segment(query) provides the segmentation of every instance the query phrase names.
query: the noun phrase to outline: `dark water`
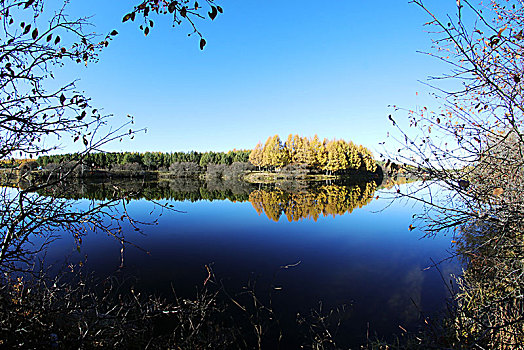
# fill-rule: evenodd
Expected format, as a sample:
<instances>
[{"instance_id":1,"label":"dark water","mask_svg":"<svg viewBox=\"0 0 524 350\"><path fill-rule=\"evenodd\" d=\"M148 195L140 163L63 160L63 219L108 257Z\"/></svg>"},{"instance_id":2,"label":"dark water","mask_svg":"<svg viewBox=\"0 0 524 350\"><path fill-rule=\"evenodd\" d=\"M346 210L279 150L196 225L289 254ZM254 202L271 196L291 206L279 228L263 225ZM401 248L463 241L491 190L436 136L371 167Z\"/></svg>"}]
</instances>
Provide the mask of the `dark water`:
<instances>
[{"instance_id":1,"label":"dark water","mask_svg":"<svg viewBox=\"0 0 524 350\"><path fill-rule=\"evenodd\" d=\"M124 251L124 268L120 268L122 245L104 233L85 236L79 254L72 239L66 236L51 245L46 257L46 262L60 264L66 255L71 262L87 258L86 267L102 278L113 274L123 279L131 279L136 289L169 297L173 286L179 296L192 296L208 275L205 265L211 265L215 274L233 294L252 280L257 280L257 291L263 299L271 293L275 311L282 322L286 341L293 345L293 326L297 313L306 313L322 304L323 310L346 304L345 320L339 333L343 342L353 347L366 342L366 334L388 338L401 331L399 326L414 331L421 323L420 311L430 315L444 308L447 292L441 276L435 268L425 269L448 256L452 237L421 238L422 234L418 229L409 231L412 215L421 209L412 202L389 202L386 189L376 191L376 185L345 186L319 185L313 189L251 186L220 191L209 186L204 189L193 183L175 185L140 184L145 194L168 203L181 212L161 211L145 199L132 199L127 208L131 217L148 222L158 219L158 225L143 226L143 234L128 228L127 239L142 249L127 245ZM82 196L102 199L105 195L99 186L95 190L84 187ZM447 263L440 266L445 279L449 281L449 274L458 272L458 265ZM79 200L79 208L90 201ZM285 269L280 267L291 264L296 266Z\"/></svg>"}]
</instances>

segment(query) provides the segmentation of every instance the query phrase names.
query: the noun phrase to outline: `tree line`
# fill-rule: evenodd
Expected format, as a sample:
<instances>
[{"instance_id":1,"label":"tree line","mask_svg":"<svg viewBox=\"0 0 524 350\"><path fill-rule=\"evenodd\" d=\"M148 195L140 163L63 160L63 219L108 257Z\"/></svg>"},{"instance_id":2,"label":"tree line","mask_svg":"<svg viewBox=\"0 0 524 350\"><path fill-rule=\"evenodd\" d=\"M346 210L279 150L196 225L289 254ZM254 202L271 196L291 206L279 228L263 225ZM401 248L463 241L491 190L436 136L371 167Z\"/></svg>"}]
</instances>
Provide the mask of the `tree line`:
<instances>
[{"instance_id":1,"label":"tree line","mask_svg":"<svg viewBox=\"0 0 524 350\"><path fill-rule=\"evenodd\" d=\"M234 150L226 152L198 152L194 151L186 152L171 152L167 153L161 152L103 152L86 154L81 162L93 168L108 169L116 165L120 165L133 164L138 165L148 170L167 170L173 163L194 163L204 168L209 164L219 164L230 165L236 162L244 163L248 161L250 150ZM59 164L76 161L80 161L81 155L73 152L68 154L50 155L40 156L36 161L39 166L45 167L49 164Z\"/></svg>"},{"instance_id":2,"label":"tree line","mask_svg":"<svg viewBox=\"0 0 524 350\"><path fill-rule=\"evenodd\" d=\"M233 150L226 152L199 152L195 151L185 152L102 152L86 154L73 153L41 156L36 159L36 164L42 167L73 162L79 162L93 169L117 170L121 166L133 166L140 169L153 171L160 170L177 170L182 164L184 169L190 165L194 165L198 171L205 170L210 165L231 165L235 163L250 163L260 170L275 171L281 171L283 167L298 165L313 171L334 174L354 171L369 172L374 173L378 167L371 152L366 147L349 142L342 139L322 140L316 135L310 138L290 134L285 142L280 139L279 135L270 136L264 145L260 141L253 150Z\"/></svg>"},{"instance_id":3,"label":"tree line","mask_svg":"<svg viewBox=\"0 0 524 350\"><path fill-rule=\"evenodd\" d=\"M357 145L350 141L348 142L342 139L335 139L331 140L325 139L321 141L317 135L311 138L290 134L285 142L281 140L278 134L268 138L264 146L260 141L251 152L249 156L249 161L260 169L273 170L279 170L285 166L291 164L303 164L311 169L331 174L349 171L359 171L376 172L377 166L371 151L361 145Z\"/></svg>"}]
</instances>

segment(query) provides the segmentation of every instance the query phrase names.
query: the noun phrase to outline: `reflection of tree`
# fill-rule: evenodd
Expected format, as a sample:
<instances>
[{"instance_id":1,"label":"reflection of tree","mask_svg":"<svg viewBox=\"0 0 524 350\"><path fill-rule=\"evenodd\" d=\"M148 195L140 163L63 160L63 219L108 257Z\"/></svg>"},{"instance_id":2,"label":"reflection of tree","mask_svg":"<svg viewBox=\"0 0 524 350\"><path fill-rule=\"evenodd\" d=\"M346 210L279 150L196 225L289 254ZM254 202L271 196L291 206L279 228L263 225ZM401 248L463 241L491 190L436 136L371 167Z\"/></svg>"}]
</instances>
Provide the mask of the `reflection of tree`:
<instances>
[{"instance_id":1,"label":"reflection of tree","mask_svg":"<svg viewBox=\"0 0 524 350\"><path fill-rule=\"evenodd\" d=\"M156 182L131 181L71 182L59 184L41 192L42 195L72 199L86 199L102 201L118 198L121 193L127 193L126 199L173 200L177 201L222 200L238 201L243 202L249 200L259 215L263 213L270 219L276 221L284 214L290 222L307 218L316 220L321 216L350 214L355 208L361 208L370 202L377 187L375 182L347 185L325 185L308 189L304 187L276 188L257 189L256 185L236 180L225 180L209 179L205 181L195 179L181 178L175 180Z\"/></svg>"},{"instance_id":2,"label":"reflection of tree","mask_svg":"<svg viewBox=\"0 0 524 350\"><path fill-rule=\"evenodd\" d=\"M122 193L126 193L126 199L170 200L181 201L218 200L247 201L249 194L253 189L254 185L239 181L229 180L231 181L202 181L197 179L187 178L179 178L166 181L116 181L84 182L80 181L76 182L71 181L60 183L39 193L40 194L46 196L74 199L86 199L104 201L117 197Z\"/></svg>"},{"instance_id":3,"label":"reflection of tree","mask_svg":"<svg viewBox=\"0 0 524 350\"><path fill-rule=\"evenodd\" d=\"M415 179L411 179L406 177L400 176L395 176L393 177L389 177L385 178L381 184L380 188L384 188L389 190L397 186L413 182L420 180L416 178Z\"/></svg>"},{"instance_id":4,"label":"reflection of tree","mask_svg":"<svg viewBox=\"0 0 524 350\"><path fill-rule=\"evenodd\" d=\"M368 183L350 186L326 185L307 192L288 193L279 189L269 190L258 190L251 192L249 199L259 216L263 211L270 220L278 221L282 213L287 217L288 221L297 221L305 218L312 219L316 221L321 215L325 216L332 215L342 215L346 213L351 213L356 207L360 208L367 204L372 200L376 187L376 182L368 182Z\"/></svg>"}]
</instances>

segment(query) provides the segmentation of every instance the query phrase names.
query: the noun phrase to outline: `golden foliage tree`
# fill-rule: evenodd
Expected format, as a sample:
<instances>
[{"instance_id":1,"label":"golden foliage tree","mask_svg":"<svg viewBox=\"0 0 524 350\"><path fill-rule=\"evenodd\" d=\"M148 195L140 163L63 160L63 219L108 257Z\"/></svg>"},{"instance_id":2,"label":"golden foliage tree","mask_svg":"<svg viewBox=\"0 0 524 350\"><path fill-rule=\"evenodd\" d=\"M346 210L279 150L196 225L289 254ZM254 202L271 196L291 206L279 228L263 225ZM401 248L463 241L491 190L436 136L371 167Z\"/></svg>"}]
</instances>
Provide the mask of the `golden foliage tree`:
<instances>
[{"instance_id":1,"label":"golden foliage tree","mask_svg":"<svg viewBox=\"0 0 524 350\"><path fill-rule=\"evenodd\" d=\"M346 143L342 140L332 140L327 143L326 147L327 155L327 162L323 169L328 173L334 173L342 169L348 169L348 164L346 154L347 150Z\"/></svg>"},{"instance_id":2,"label":"golden foliage tree","mask_svg":"<svg viewBox=\"0 0 524 350\"><path fill-rule=\"evenodd\" d=\"M306 137L300 137L296 134L295 147L295 156L293 160L294 163L301 164L305 164L310 165L309 151L311 146L310 145L309 139Z\"/></svg>"},{"instance_id":3,"label":"golden foliage tree","mask_svg":"<svg viewBox=\"0 0 524 350\"><path fill-rule=\"evenodd\" d=\"M263 164L263 147L260 141L250 153L249 158L249 162L255 166L259 168L264 165Z\"/></svg>"},{"instance_id":4,"label":"golden foliage tree","mask_svg":"<svg viewBox=\"0 0 524 350\"><path fill-rule=\"evenodd\" d=\"M325 139L321 142L317 135L312 138L302 137L298 135L289 134L286 141L283 145L278 134L268 138L262 150L260 143L253 150L250 155L250 160L253 165L274 169L278 169L288 164L303 164L310 168L325 171L330 174L342 171L356 171L375 172L377 167L374 159L370 151L366 148L362 146L357 146L352 142L347 142L343 140L333 140L329 141Z\"/></svg>"},{"instance_id":5,"label":"golden foliage tree","mask_svg":"<svg viewBox=\"0 0 524 350\"><path fill-rule=\"evenodd\" d=\"M309 159L310 163L314 168L323 169L327 161L327 155L326 146L327 142L326 138L322 143L319 138L316 133L309 143L310 146L309 151Z\"/></svg>"},{"instance_id":6,"label":"golden foliage tree","mask_svg":"<svg viewBox=\"0 0 524 350\"><path fill-rule=\"evenodd\" d=\"M277 169L281 168L289 163L289 156L287 151L285 147L282 143L278 134L268 138L263 149L262 162L262 166Z\"/></svg>"}]
</instances>

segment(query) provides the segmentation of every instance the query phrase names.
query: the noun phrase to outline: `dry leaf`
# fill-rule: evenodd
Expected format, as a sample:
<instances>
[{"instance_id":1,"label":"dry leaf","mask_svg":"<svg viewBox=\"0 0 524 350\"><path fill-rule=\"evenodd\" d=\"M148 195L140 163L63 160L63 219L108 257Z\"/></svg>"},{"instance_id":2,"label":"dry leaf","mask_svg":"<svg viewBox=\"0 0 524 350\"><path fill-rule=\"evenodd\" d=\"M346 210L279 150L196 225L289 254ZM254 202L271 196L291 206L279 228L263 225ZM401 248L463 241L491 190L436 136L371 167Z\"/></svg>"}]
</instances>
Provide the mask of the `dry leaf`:
<instances>
[{"instance_id":1,"label":"dry leaf","mask_svg":"<svg viewBox=\"0 0 524 350\"><path fill-rule=\"evenodd\" d=\"M493 191L493 195L495 196L499 196L504 192L502 188L498 187L499 188L495 188Z\"/></svg>"}]
</instances>

